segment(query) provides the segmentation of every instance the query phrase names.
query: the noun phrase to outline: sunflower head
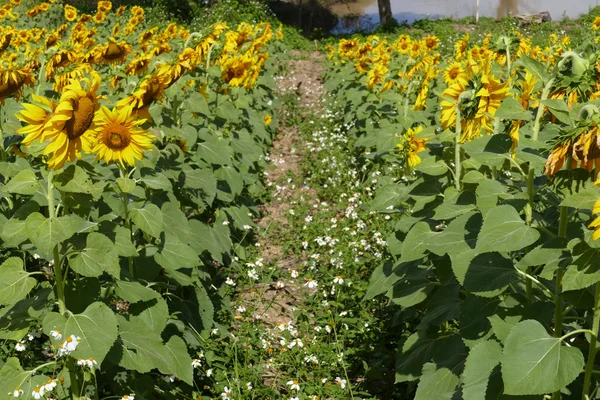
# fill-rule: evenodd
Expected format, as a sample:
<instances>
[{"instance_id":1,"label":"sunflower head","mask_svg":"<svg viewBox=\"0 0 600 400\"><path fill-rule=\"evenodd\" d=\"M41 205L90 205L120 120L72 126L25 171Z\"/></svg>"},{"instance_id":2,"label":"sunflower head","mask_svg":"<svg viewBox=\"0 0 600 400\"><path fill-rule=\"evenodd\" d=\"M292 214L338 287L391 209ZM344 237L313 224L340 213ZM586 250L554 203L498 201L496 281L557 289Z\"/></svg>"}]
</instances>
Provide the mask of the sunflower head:
<instances>
[{"instance_id":1,"label":"sunflower head","mask_svg":"<svg viewBox=\"0 0 600 400\"><path fill-rule=\"evenodd\" d=\"M135 164L135 160L142 160L145 151L152 149L154 136L148 134L148 132L140 127L146 120L136 118L138 113L134 113L132 107L129 106L120 108L117 107L111 110L103 106L99 113L96 122L98 128L95 132L94 146L92 150L96 155L96 159L103 159L106 163L119 162L123 167L126 163L132 166Z\"/></svg>"},{"instance_id":2,"label":"sunflower head","mask_svg":"<svg viewBox=\"0 0 600 400\"><path fill-rule=\"evenodd\" d=\"M33 94L32 98L35 104L22 103L24 109L15 115L18 119L26 124L26 125L17 130L17 133L26 135L22 142L22 144L26 147L37 140L41 141L45 140L44 133L55 111L57 104L52 100Z\"/></svg>"},{"instance_id":3,"label":"sunflower head","mask_svg":"<svg viewBox=\"0 0 600 400\"><path fill-rule=\"evenodd\" d=\"M13 96L18 100L22 91L25 86L32 86L35 80L31 71L23 68L20 69L16 68L10 68L6 69L0 70L0 103L4 105L4 100L9 97Z\"/></svg>"},{"instance_id":4,"label":"sunflower head","mask_svg":"<svg viewBox=\"0 0 600 400\"><path fill-rule=\"evenodd\" d=\"M72 22L76 20L77 16L77 10L76 8L68 4L64 6L64 16L67 21Z\"/></svg>"}]
</instances>

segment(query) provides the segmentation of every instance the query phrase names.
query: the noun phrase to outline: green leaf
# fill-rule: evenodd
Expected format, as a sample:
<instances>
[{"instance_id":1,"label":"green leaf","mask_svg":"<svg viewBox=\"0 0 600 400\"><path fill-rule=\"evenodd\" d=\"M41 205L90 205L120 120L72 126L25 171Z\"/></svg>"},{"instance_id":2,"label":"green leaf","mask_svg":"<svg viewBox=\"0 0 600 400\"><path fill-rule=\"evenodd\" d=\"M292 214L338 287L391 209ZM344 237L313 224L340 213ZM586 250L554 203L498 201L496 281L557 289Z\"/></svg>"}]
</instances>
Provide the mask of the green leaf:
<instances>
[{"instance_id":1,"label":"green leaf","mask_svg":"<svg viewBox=\"0 0 600 400\"><path fill-rule=\"evenodd\" d=\"M43 321L43 325L44 333L50 336L50 331L55 330L60 330L63 335L63 341L68 337L72 335L79 338L79 343L72 356L76 358L86 358L93 357L100 365L118 337L117 321L114 313L104 303L96 302L87 307L83 313L79 314L70 314L67 318L56 312L49 313ZM52 338L54 345L58 347L62 343Z\"/></svg>"},{"instance_id":2,"label":"green leaf","mask_svg":"<svg viewBox=\"0 0 600 400\"><path fill-rule=\"evenodd\" d=\"M0 235L0 238L5 242L3 246L12 247L16 247L24 241L28 239L26 228L26 218L30 215L39 211L39 205L34 201L30 201L23 204L9 220L2 224Z\"/></svg>"},{"instance_id":3,"label":"green leaf","mask_svg":"<svg viewBox=\"0 0 600 400\"><path fill-rule=\"evenodd\" d=\"M26 229L28 237L34 246L42 253L46 255L51 255L55 246L60 243L70 238L77 230L81 219L74 216L66 216L47 218L37 212L30 215L26 220Z\"/></svg>"},{"instance_id":4,"label":"green leaf","mask_svg":"<svg viewBox=\"0 0 600 400\"><path fill-rule=\"evenodd\" d=\"M182 243L187 244L190 237L190 231L187 217L180 208L178 204L174 202L167 202L162 205L161 209L163 216L164 227L166 235L176 238Z\"/></svg>"},{"instance_id":5,"label":"green leaf","mask_svg":"<svg viewBox=\"0 0 600 400\"><path fill-rule=\"evenodd\" d=\"M137 257L138 255L136 248L131 240L131 234L130 230L122 226L116 226L114 229L115 236L114 237L114 249L119 256L126 257Z\"/></svg>"},{"instance_id":6,"label":"green leaf","mask_svg":"<svg viewBox=\"0 0 600 400\"><path fill-rule=\"evenodd\" d=\"M416 394L414 400L451 400L459 381L459 377L455 375L452 371L446 368L437 368L436 364L428 363L424 365L421 378L417 388Z\"/></svg>"},{"instance_id":7,"label":"green leaf","mask_svg":"<svg viewBox=\"0 0 600 400\"><path fill-rule=\"evenodd\" d=\"M153 175L146 175L141 178L141 182L145 184L149 188L157 190L170 191L172 190L172 185L168 178L164 174L160 173L157 173Z\"/></svg>"},{"instance_id":8,"label":"green leaf","mask_svg":"<svg viewBox=\"0 0 600 400\"><path fill-rule=\"evenodd\" d=\"M231 163L232 154L231 147L228 140L216 138L213 138L204 142L199 142L197 145L197 152L195 158L197 160L201 160L210 164L221 165L230 165Z\"/></svg>"},{"instance_id":9,"label":"green leaf","mask_svg":"<svg viewBox=\"0 0 600 400\"><path fill-rule=\"evenodd\" d=\"M531 120L532 116L530 112L527 112L519 102L519 101L512 97L507 97L502 103L494 115L495 118L526 121Z\"/></svg>"},{"instance_id":10,"label":"green leaf","mask_svg":"<svg viewBox=\"0 0 600 400\"><path fill-rule=\"evenodd\" d=\"M370 207L372 211L382 211L387 209L391 206L397 206L407 199L408 193L406 186L397 184L390 184L378 188L376 194L375 199L371 202Z\"/></svg>"},{"instance_id":11,"label":"green leaf","mask_svg":"<svg viewBox=\"0 0 600 400\"><path fill-rule=\"evenodd\" d=\"M19 398L25 400L33 399L32 392L36 387L44 384L48 381L49 377L44 375L35 375L30 371L26 371L21 367L19 359L15 357L12 357L7 359L0 372L0 392L4 398L12 398L13 391L18 388L24 392Z\"/></svg>"},{"instance_id":12,"label":"green leaf","mask_svg":"<svg viewBox=\"0 0 600 400\"><path fill-rule=\"evenodd\" d=\"M572 193L566 193L560 205L562 206L575 208L580 209L592 209L595 203L600 197L600 189L595 185L590 185L589 187L583 188L576 192Z\"/></svg>"},{"instance_id":13,"label":"green leaf","mask_svg":"<svg viewBox=\"0 0 600 400\"><path fill-rule=\"evenodd\" d=\"M127 177L120 177L116 179L116 182L118 186L120 191L124 193L132 193L133 191L136 187L136 183L134 180Z\"/></svg>"},{"instance_id":14,"label":"green leaf","mask_svg":"<svg viewBox=\"0 0 600 400\"><path fill-rule=\"evenodd\" d=\"M477 206L481 211L484 216L488 211L497 205L498 199L506 197L507 193L506 187L496 180L486 179L480 182L476 190L477 202Z\"/></svg>"},{"instance_id":15,"label":"green leaf","mask_svg":"<svg viewBox=\"0 0 600 400\"><path fill-rule=\"evenodd\" d=\"M422 258L426 249L425 243L434 233L430 229L428 224L424 222L420 222L414 225L407 235L402 245L400 262L410 262Z\"/></svg>"},{"instance_id":16,"label":"green leaf","mask_svg":"<svg viewBox=\"0 0 600 400\"><path fill-rule=\"evenodd\" d=\"M428 238L425 244L426 248L432 252L440 256L447 254L453 255L460 254L464 251L475 247L477 234L478 234L482 223L482 217L480 213L471 212L462 215L453 220L442 232L436 232Z\"/></svg>"},{"instance_id":17,"label":"green leaf","mask_svg":"<svg viewBox=\"0 0 600 400\"><path fill-rule=\"evenodd\" d=\"M135 303L141 301L150 301L159 298L160 294L151 288L143 285L137 282L118 281L115 292L122 299L131 303Z\"/></svg>"},{"instance_id":18,"label":"green leaf","mask_svg":"<svg viewBox=\"0 0 600 400\"><path fill-rule=\"evenodd\" d=\"M130 210L129 215L133 222L145 233L151 236L158 238L164 230L163 218L161 210L155 204L146 204L143 208Z\"/></svg>"},{"instance_id":19,"label":"green leaf","mask_svg":"<svg viewBox=\"0 0 600 400\"><path fill-rule=\"evenodd\" d=\"M531 73L536 76L544 83L549 79L549 75L544 64L526 55L521 55L517 61L515 62L515 66L522 66Z\"/></svg>"},{"instance_id":20,"label":"green leaf","mask_svg":"<svg viewBox=\"0 0 600 400\"><path fill-rule=\"evenodd\" d=\"M107 273L118 279L120 274L119 256L113 243L108 237L100 233L93 232L87 235L85 249L78 253L74 258L70 259L69 263L72 269L79 274L89 277L100 277L103 273Z\"/></svg>"},{"instance_id":21,"label":"green leaf","mask_svg":"<svg viewBox=\"0 0 600 400\"><path fill-rule=\"evenodd\" d=\"M567 247L567 239L558 237L544 242L543 244L536 247L527 253L516 265L522 270L525 270L527 267L544 265L551 262L559 259L565 251Z\"/></svg>"},{"instance_id":22,"label":"green leaf","mask_svg":"<svg viewBox=\"0 0 600 400\"><path fill-rule=\"evenodd\" d=\"M534 243L539 239L540 235L537 230L527 225L520 217L517 211L511 205L501 205L493 208L486 214L480 234L477 241L476 250L480 253L495 251L504 252L515 251L520 250Z\"/></svg>"},{"instance_id":23,"label":"green leaf","mask_svg":"<svg viewBox=\"0 0 600 400\"><path fill-rule=\"evenodd\" d=\"M512 283L518 280L517 276L514 269L512 260L506 258L497 252L481 253L474 257L470 263L465 276L464 288L472 292L477 293L486 297L495 296L501 292ZM486 295L485 292L493 292Z\"/></svg>"},{"instance_id":24,"label":"green leaf","mask_svg":"<svg viewBox=\"0 0 600 400\"><path fill-rule=\"evenodd\" d=\"M462 145L463 149L474 159L480 163L492 167L499 167L511 157L510 152L512 141L508 135L490 135L477 138Z\"/></svg>"},{"instance_id":25,"label":"green leaf","mask_svg":"<svg viewBox=\"0 0 600 400\"><path fill-rule=\"evenodd\" d=\"M472 348L467 358L462 376L463 390L463 400L487 400L486 392L490 375L496 366L500 364L502 353L502 348L498 342L492 341L484 341Z\"/></svg>"},{"instance_id":26,"label":"green leaf","mask_svg":"<svg viewBox=\"0 0 600 400\"><path fill-rule=\"evenodd\" d=\"M438 176L447 173L448 168L445 162L441 160L434 156L424 157L422 161L415 166L415 170L433 176Z\"/></svg>"},{"instance_id":27,"label":"green leaf","mask_svg":"<svg viewBox=\"0 0 600 400\"><path fill-rule=\"evenodd\" d=\"M183 243L178 239L170 235L167 235L165 241L159 251L155 254L154 258L157 263L167 270L175 270L187 268L193 268L199 265L200 263L197 253L190 247L187 244Z\"/></svg>"},{"instance_id":28,"label":"green leaf","mask_svg":"<svg viewBox=\"0 0 600 400\"><path fill-rule=\"evenodd\" d=\"M73 164L71 164L62 172L56 175L53 181L56 188L62 192L71 193L77 193L90 194L94 191L93 184L88 175L83 168Z\"/></svg>"},{"instance_id":29,"label":"green leaf","mask_svg":"<svg viewBox=\"0 0 600 400\"><path fill-rule=\"evenodd\" d=\"M410 263L404 263L394 264L388 261L375 268L371 276L368 288L365 296L365 300L369 300L380 294L387 292L402 276Z\"/></svg>"},{"instance_id":30,"label":"green leaf","mask_svg":"<svg viewBox=\"0 0 600 400\"><path fill-rule=\"evenodd\" d=\"M8 193L12 193L24 195L30 195L35 194L39 187L38 179L32 169L26 169L22 170L7 183L4 188Z\"/></svg>"},{"instance_id":31,"label":"green leaf","mask_svg":"<svg viewBox=\"0 0 600 400\"><path fill-rule=\"evenodd\" d=\"M561 339L550 336L542 324L534 320L527 320L519 323L511 331L506 340L502 357L502 373L506 394L515 395L540 395L555 392L564 388L576 379L580 374L584 365L584 358L579 348L563 346Z\"/></svg>"},{"instance_id":32,"label":"green leaf","mask_svg":"<svg viewBox=\"0 0 600 400\"><path fill-rule=\"evenodd\" d=\"M9 258L0 265L0 305L6 305L13 304L25 298L31 290L36 284L36 280L29 275L24 269L23 261L20 258L14 257Z\"/></svg>"},{"instance_id":33,"label":"green leaf","mask_svg":"<svg viewBox=\"0 0 600 400\"><path fill-rule=\"evenodd\" d=\"M582 243L574 248L574 253L579 250L579 253L573 262L573 264L567 267L563 277L563 290L567 291L583 289L600 281L600 249L594 248L590 248L586 243Z\"/></svg>"},{"instance_id":34,"label":"green leaf","mask_svg":"<svg viewBox=\"0 0 600 400\"><path fill-rule=\"evenodd\" d=\"M547 107L552 114L560 121L570 126L571 122L569 115L570 110L569 110L568 106L564 100L556 99L545 99L547 100L542 100L542 104Z\"/></svg>"},{"instance_id":35,"label":"green leaf","mask_svg":"<svg viewBox=\"0 0 600 400\"><path fill-rule=\"evenodd\" d=\"M161 339L159 333L152 331L143 321L136 319L129 321L119 315L119 327L120 347L120 359L116 360L113 359L113 353L109 356L112 360L118 362L120 366L126 369L137 371L141 373L146 373L157 367L161 372L167 369L165 367L169 362L168 357Z\"/></svg>"},{"instance_id":36,"label":"green leaf","mask_svg":"<svg viewBox=\"0 0 600 400\"><path fill-rule=\"evenodd\" d=\"M500 341L504 343L510 332L515 325L519 323L522 318L521 316L507 316L504 320L498 315L493 315L487 318L490 322L493 331L495 335Z\"/></svg>"},{"instance_id":37,"label":"green leaf","mask_svg":"<svg viewBox=\"0 0 600 400\"><path fill-rule=\"evenodd\" d=\"M190 385L193 385L193 373L192 360L189 356L185 342L179 336L172 336L165 345L166 353L170 358L169 363L171 367L171 374L182 380Z\"/></svg>"}]
</instances>

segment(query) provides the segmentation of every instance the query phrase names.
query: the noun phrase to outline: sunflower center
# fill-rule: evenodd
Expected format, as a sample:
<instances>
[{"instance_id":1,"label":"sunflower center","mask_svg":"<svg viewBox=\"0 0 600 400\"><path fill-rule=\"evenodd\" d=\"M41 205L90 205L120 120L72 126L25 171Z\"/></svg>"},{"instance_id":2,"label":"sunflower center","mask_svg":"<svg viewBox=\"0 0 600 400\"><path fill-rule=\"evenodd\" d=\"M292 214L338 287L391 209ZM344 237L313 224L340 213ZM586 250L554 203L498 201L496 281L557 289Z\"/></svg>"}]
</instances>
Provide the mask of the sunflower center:
<instances>
[{"instance_id":1,"label":"sunflower center","mask_svg":"<svg viewBox=\"0 0 600 400\"><path fill-rule=\"evenodd\" d=\"M71 141L80 137L88 130L92 123L94 117L96 105L95 101L87 96L80 99L73 104L73 116L65 123L67 135Z\"/></svg>"},{"instance_id":2,"label":"sunflower center","mask_svg":"<svg viewBox=\"0 0 600 400\"><path fill-rule=\"evenodd\" d=\"M450 70L449 73L450 78L454 80L455 79L456 79L459 74L459 70L456 68L454 68Z\"/></svg>"},{"instance_id":3,"label":"sunflower center","mask_svg":"<svg viewBox=\"0 0 600 400\"><path fill-rule=\"evenodd\" d=\"M128 147L131 141L131 135L129 131L125 126L116 123L112 123L105 127L102 133L102 142L109 148L113 150L120 150Z\"/></svg>"}]
</instances>

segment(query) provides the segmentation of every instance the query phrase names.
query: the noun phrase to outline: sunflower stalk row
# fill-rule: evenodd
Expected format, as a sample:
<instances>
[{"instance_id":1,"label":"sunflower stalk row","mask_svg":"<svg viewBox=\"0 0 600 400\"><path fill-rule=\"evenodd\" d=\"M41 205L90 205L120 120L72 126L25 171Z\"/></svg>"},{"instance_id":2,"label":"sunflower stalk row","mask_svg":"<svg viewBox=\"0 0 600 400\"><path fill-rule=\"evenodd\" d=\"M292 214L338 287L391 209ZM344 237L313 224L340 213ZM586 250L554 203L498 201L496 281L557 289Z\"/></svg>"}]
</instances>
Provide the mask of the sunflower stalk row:
<instances>
[{"instance_id":1,"label":"sunflower stalk row","mask_svg":"<svg viewBox=\"0 0 600 400\"><path fill-rule=\"evenodd\" d=\"M451 52L441 50L437 37L414 38L407 35L385 39L374 35L363 39L343 39L330 48L326 86L352 125L349 135L358 162L381 174L370 211L394 215L392 233L387 239L389 258L374 271L366 298L385 297L397 315L396 383L399 391L416 400L439 398L485 399L489 398L592 399L599 389L596 343L599 309L596 287L600 279L598 268L600 257L600 180L600 119L596 111L600 94L600 38L595 34L600 24L599 17L581 43L573 43L565 32L550 35L545 46L535 46L517 30L496 38L489 34L475 39L466 34L455 43Z\"/></svg>"},{"instance_id":2,"label":"sunflower stalk row","mask_svg":"<svg viewBox=\"0 0 600 400\"><path fill-rule=\"evenodd\" d=\"M31 8L17 0L0 7L0 131L0 198L0 248L0 337L4 356L0 363L0 394L22 399L141 398L193 398L211 394L214 383L209 373L213 360L204 358L203 343L208 334L223 328L214 319L227 300L222 287L228 268L246 258L259 210L256 203L267 195L261 177L277 123L272 110L277 106L272 76L282 71L268 54L280 51L281 27L275 32L269 23L231 27L220 22L194 34L181 25L147 26L143 7L114 7L110 1L99 1L95 15L81 14L74 7L54 1L40 3Z\"/></svg>"}]
</instances>

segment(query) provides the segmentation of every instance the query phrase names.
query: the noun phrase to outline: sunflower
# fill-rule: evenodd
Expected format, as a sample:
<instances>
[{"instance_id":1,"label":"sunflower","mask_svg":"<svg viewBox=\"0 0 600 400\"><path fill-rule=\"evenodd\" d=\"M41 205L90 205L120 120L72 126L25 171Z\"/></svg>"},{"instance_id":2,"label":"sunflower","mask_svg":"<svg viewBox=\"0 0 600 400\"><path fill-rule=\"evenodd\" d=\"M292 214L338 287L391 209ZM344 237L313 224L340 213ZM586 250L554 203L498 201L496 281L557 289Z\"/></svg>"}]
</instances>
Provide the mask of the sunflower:
<instances>
[{"instance_id":1,"label":"sunflower","mask_svg":"<svg viewBox=\"0 0 600 400\"><path fill-rule=\"evenodd\" d=\"M90 64L86 63L81 63L73 67L69 66L69 68L64 72L55 76L55 82L53 86L54 91L61 93L66 86L73 80L79 80L85 77L86 74L93 74L94 71Z\"/></svg>"},{"instance_id":2,"label":"sunflower","mask_svg":"<svg viewBox=\"0 0 600 400\"><path fill-rule=\"evenodd\" d=\"M449 86L443 93L443 99L440 104L442 109L440 121L445 129L456 126L456 106L459 105L461 116L461 142L470 141L477 137L481 136L482 129L488 133L493 132L492 122L493 116L508 93L508 82L502 83L490 74L491 67L489 63L481 67L475 66L470 69L473 75L469 79L466 85L458 83ZM471 92L470 99L460 99L462 92Z\"/></svg>"},{"instance_id":3,"label":"sunflower","mask_svg":"<svg viewBox=\"0 0 600 400\"><path fill-rule=\"evenodd\" d=\"M105 21L106 16L105 14L101 12L97 12L93 17L92 20L93 18L94 23L99 24Z\"/></svg>"},{"instance_id":4,"label":"sunflower","mask_svg":"<svg viewBox=\"0 0 600 400\"><path fill-rule=\"evenodd\" d=\"M118 7L115 13L116 15L116 16L120 17L125 11L126 10L126 6L122 5Z\"/></svg>"},{"instance_id":5,"label":"sunflower","mask_svg":"<svg viewBox=\"0 0 600 400\"><path fill-rule=\"evenodd\" d=\"M432 51L436 49L441 41L435 36L431 35L428 36L426 36L423 40L425 46L428 51Z\"/></svg>"},{"instance_id":6,"label":"sunflower","mask_svg":"<svg viewBox=\"0 0 600 400\"><path fill-rule=\"evenodd\" d=\"M149 106L155 101L161 99L164 94L166 87L162 77L158 75L153 76L147 76L142 82L138 90L137 90L131 95L117 102L117 107L132 107L133 111L138 113L139 117L151 121L152 119L148 111Z\"/></svg>"},{"instance_id":7,"label":"sunflower","mask_svg":"<svg viewBox=\"0 0 600 400\"><path fill-rule=\"evenodd\" d=\"M133 108L129 106L127 107L115 107L112 111L105 107L102 107L96 120L97 127L95 139L95 144L92 150L96 155L97 160L102 159L107 163L118 161L124 167L126 163L134 167L135 160L142 160L145 151L152 149L153 145L154 136L148 134L147 130L139 128L146 120L137 118L137 114L133 112Z\"/></svg>"},{"instance_id":8,"label":"sunflower","mask_svg":"<svg viewBox=\"0 0 600 400\"><path fill-rule=\"evenodd\" d=\"M77 61L77 53L72 50L60 50L56 53L52 57L45 67L46 71L46 80L50 80L56 73L58 67L64 68L68 66Z\"/></svg>"},{"instance_id":9,"label":"sunflower","mask_svg":"<svg viewBox=\"0 0 600 400\"><path fill-rule=\"evenodd\" d=\"M449 85L459 84L466 85L468 78L467 72L463 68L461 63L455 62L448 66L444 72L443 77L445 83Z\"/></svg>"},{"instance_id":10,"label":"sunflower","mask_svg":"<svg viewBox=\"0 0 600 400\"><path fill-rule=\"evenodd\" d=\"M0 71L0 104L4 105L4 100L13 95L17 101L25 85L32 86L35 80L31 72L27 69L9 68Z\"/></svg>"},{"instance_id":11,"label":"sunflower","mask_svg":"<svg viewBox=\"0 0 600 400\"><path fill-rule=\"evenodd\" d=\"M597 16L592 23L592 29L595 30L599 30L600 28L600 16Z\"/></svg>"},{"instance_id":12,"label":"sunflower","mask_svg":"<svg viewBox=\"0 0 600 400\"><path fill-rule=\"evenodd\" d=\"M9 46L11 42L12 36L12 32L7 32L9 33L5 33L2 35L0 35L0 54L4 52Z\"/></svg>"},{"instance_id":13,"label":"sunflower","mask_svg":"<svg viewBox=\"0 0 600 400\"><path fill-rule=\"evenodd\" d=\"M189 71L194 70L201 62L199 54L195 50L191 48L186 48L179 54L178 59L178 64Z\"/></svg>"},{"instance_id":14,"label":"sunflower","mask_svg":"<svg viewBox=\"0 0 600 400\"><path fill-rule=\"evenodd\" d=\"M77 18L77 10L76 8L68 4L64 6L64 16L67 21L72 22Z\"/></svg>"},{"instance_id":15,"label":"sunflower","mask_svg":"<svg viewBox=\"0 0 600 400\"><path fill-rule=\"evenodd\" d=\"M44 2L39 5L39 9L44 12L48 11L50 7L50 5L48 3Z\"/></svg>"},{"instance_id":16,"label":"sunflower","mask_svg":"<svg viewBox=\"0 0 600 400\"><path fill-rule=\"evenodd\" d=\"M132 47L124 41L118 42L113 38L111 37L108 42L100 46L97 51L96 58L96 62L100 62L108 64L115 64L124 62L127 56L131 51Z\"/></svg>"},{"instance_id":17,"label":"sunflower","mask_svg":"<svg viewBox=\"0 0 600 400\"><path fill-rule=\"evenodd\" d=\"M427 149L425 143L430 139L423 139L414 137L418 134L423 131L423 127L419 125L416 129L409 128L403 136L403 141L396 146L400 149L405 152L406 160L408 166L412 168L419 164L423 160L416 154Z\"/></svg>"},{"instance_id":18,"label":"sunflower","mask_svg":"<svg viewBox=\"0 0 600 400\"><path fill-rule=\"evenodd\" d=\"M125 69L125 74L132 76L136 75L140 75L147 70L149 65L151 61L151 57L146 55L145 55L133 60L129 63Z\"/></svg>"},{"instance_id":19,"label":"sunflower","mask_svg":"<svg viewBox=\"0 0 600 400\"><path fill-rule=\"evenodd\" d=\"M112 8L112 2L110 1L105 1L107 0L103 1L99 1L97 5L97 11L102 13L105 14L109 12Z\"/></svg>"},{"instance_id":20,"label":"sunflower","mask_svg":"<svg viewBox=\"0 0 600 400\"><path fill-rule=\"evenodd\" d=\"M266 126L269 126L271 124L272 120L272 116L270 115L265 115L263 118L263 120Z\"/></svg>"},{"instance_id":21,"label":"sunflower","mask_svg":"<svg viewBox=\"0 0 600 400\"><path fill-rule=\"evenodd\" d=\"M65 163L81 157L81 151L90 153L95 130L94 117L100 107L96 93L100 84L100 75L94 72L89 77L78 80L73 80L66 86L48 126L44 131L44 139L52 140L42 153L46 156L51 155L46 161L49 169L60 169Z\"/></svg>"},{"instance_id":22,"label":"sunflower","mask_svg":"<svg viewBox=\"0 0 600 400\"><path fill-rule=\"evenodd\" d=\"M360 74L364 74L368 72L370 68L373 61L371 58L367 57L362 57L355 63L355 67L356 71Z\"/></svg>"},{"instance_id":23,"label":"sunflower","mask_svg":"<svg viewBox=\"0 0 600 400\"><path fill-rule=\"evenodd\" d=\"M378 84L383 82L388 71L388 69L384 64L378 63L373 65L373 68L368 72L367 77L366 84L367 82L367 87L371 89Z\"/></svg>"},{"instance_id":24,"label":"sunflower","mask_svg":"<svg viewBox=\"0 0 600 400\"><path fill-rule=\"evenodd\" d=\"M22 144L26 147L38 139L40 142L45 140L44 133L55 111L57 104L52 100L33 94L32 98L34 102L40 104L41 106L34 104L23 103L24 110L22 110L15 115L18 119L26 123L27 125L17 130L17 133L26 135L22 142Z\"/></svg>"},{"instance_id":25,"label":"sunflower","mask_svg":"<svg viewBox=\"0 0 600 400\"><path fill-rule=\"evenodd\" d=\"M144 15L144 9L138 6L133 6L130 11L133 16L138 17L143 17Z\"/></svg>"}]
</instances>

